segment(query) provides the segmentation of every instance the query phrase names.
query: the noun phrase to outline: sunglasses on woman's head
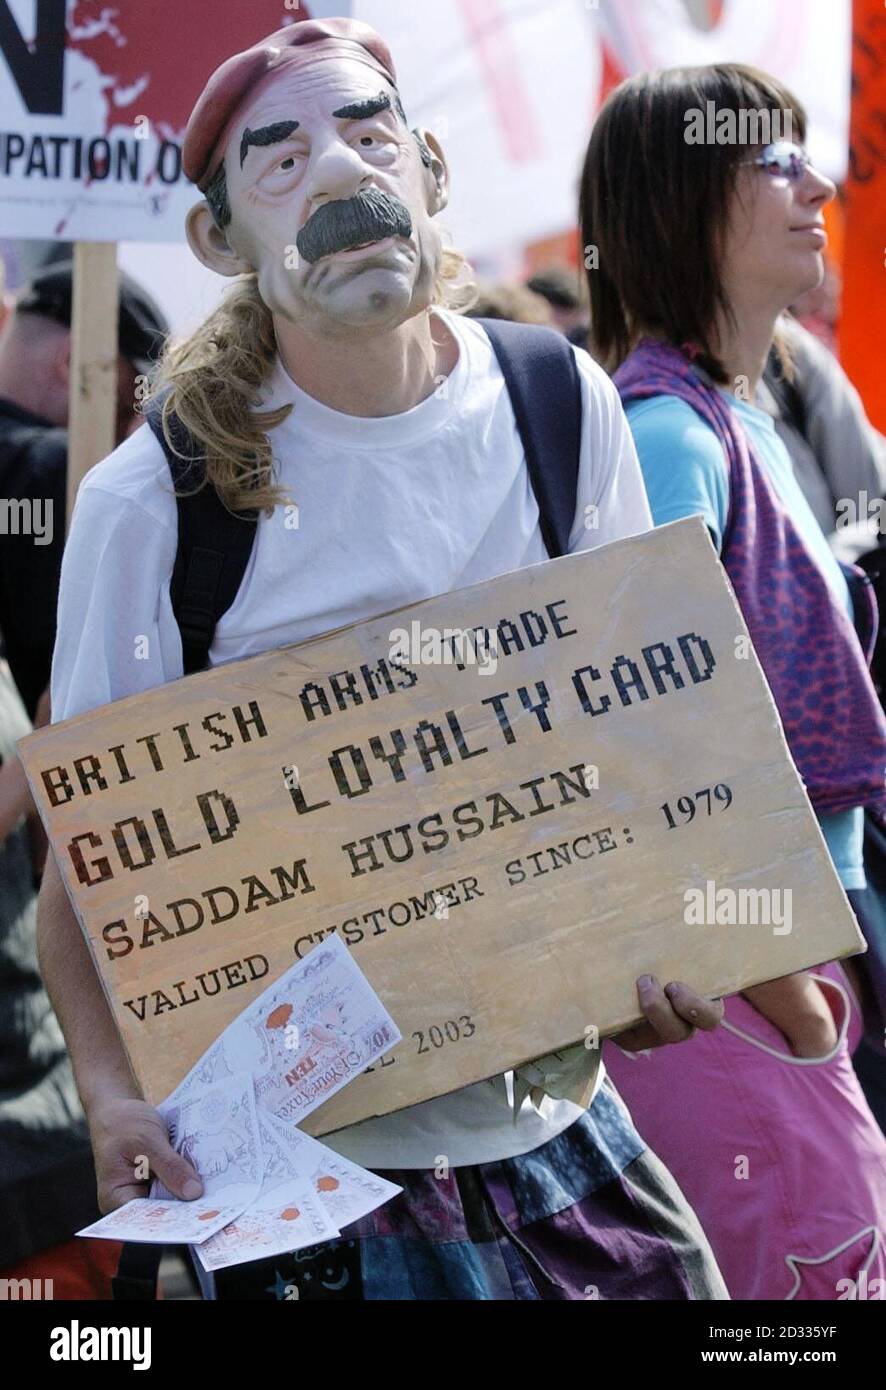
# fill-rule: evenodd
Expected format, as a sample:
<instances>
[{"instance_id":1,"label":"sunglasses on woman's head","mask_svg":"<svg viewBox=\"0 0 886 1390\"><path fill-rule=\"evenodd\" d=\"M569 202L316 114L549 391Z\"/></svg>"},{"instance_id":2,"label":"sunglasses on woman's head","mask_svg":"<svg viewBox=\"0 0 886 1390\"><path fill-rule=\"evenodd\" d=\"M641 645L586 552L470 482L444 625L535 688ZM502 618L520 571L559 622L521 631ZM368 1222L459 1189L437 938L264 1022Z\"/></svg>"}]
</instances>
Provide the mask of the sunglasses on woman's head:
<instances>
[{"instance_id":1,"label":"sunglasses on woman's head","mask_svg":"<svg viewBox=\"0 0 886 1390\"><path fill-rule=\"evenodd\" d=\"M791 142L780 141L765 146L758 156L741 163L762 168L772 176L782 176L794 181L801 179L812 163L805 149Z\"/></svg>"}]
</instances>

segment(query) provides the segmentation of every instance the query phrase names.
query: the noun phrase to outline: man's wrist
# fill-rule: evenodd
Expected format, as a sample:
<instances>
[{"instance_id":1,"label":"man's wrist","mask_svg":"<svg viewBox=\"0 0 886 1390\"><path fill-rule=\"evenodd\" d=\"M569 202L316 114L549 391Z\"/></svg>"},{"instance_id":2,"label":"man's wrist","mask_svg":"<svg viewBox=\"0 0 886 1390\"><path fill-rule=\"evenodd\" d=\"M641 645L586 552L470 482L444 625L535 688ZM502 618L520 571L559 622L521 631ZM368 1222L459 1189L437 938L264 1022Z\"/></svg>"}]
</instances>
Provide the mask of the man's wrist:
<instances>
[{"instance_id":1,"label":"man's wrist","mask_svg":"<svg viewBox=\"0 0 886 1390\"><path fill-rule=\"evenodd\" d=\"M139 1100L143 1098L135 1082L130 1073L115 1070L98 1076L93 1072L87 1081L82 1082L78 1076L78 1090L88 1122L97 1111L110 1102L124 1100Z\"/></svg>"}]
</instances>

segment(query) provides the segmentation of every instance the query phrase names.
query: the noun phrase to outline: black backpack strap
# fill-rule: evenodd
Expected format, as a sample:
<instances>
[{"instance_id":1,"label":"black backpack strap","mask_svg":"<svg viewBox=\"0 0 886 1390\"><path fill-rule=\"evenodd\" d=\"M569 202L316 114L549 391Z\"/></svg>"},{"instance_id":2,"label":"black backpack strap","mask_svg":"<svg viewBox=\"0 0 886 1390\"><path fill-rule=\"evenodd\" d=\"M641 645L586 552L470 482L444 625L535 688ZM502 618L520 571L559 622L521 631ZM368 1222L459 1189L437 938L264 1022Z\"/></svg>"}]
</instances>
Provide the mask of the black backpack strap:
<instances>
[{"instance_id":1,"label":"black backpack strap","mask_svg":"<svg viewBox=\"0 0 886 1390\"><path fill-rule=\"evenodd\" d=\"M157 1298L159 1268L165 1247L158 1245L127 1242L123 1246L117 1273L112 1279L112 1297L114 1301L151 1301Z\"/></svg>"},{"instance_id":2,"label":"black backpack strap","mask_svg":"<svg viewBox=\"0 0 886 1390\"><path fill-rule=\"evenodd\" d=\"M566 554L575 518L582 432L582 391L574 350L568 340L553 329L498 320L479 319L492 344L507 386L540 515L540 529L550 557Z\"/></svg>"},{"instance_id":3,"label":"black backpack strap","mask_svg":"<svg viewBox=\"0 0 886 1390\"><path fill-rule=\"evenodd\" d=\"M258 511L232 513L223 505L214 487L205 484L205 462L197 445L174 414L168 421L175 449L171 448L162 427L162 402L154 402L146 410L146 420L163 449L176 492L178 519L178 546L170 586L171 604L181 633L184 675L205 669L217 622L234 602L248 564L256 533Z\"/></svg>"}]
</instances>

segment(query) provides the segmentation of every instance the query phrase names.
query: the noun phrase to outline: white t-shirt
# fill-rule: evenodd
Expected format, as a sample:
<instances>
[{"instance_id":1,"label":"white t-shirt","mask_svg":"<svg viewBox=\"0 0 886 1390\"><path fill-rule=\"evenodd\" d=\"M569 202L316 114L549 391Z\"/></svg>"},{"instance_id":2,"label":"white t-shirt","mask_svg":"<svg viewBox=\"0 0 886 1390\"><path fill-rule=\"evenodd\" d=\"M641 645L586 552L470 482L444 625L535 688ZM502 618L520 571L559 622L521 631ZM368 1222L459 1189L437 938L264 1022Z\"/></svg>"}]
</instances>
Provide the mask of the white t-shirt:
<instances>
[{"instance_id":1,"label":"white t-shirt","mask_svg":"<svg viewBox=\"0 0 886 1390\"><path fill-rule=\"evenodd\" d=\"M292 401L294 410L272 435L279 482L299 508L297 530L283 507L259 520L253 552L237 599L218 624L210 655L213 666L308 639L325 631L546 560L538 510L504 381L488 339L478 323L438 310L459 344L458 362L445 383L412 410L394 416L366 418L339 414L301 391L278 361L262 403L266 409ZM178 540L176 504L165 457L152 432L144 426L88 474L80 489L64 556L52 680L52 712L56 722L182 676L182 650L168 590ZM515 1123L502 1077L340 1131L324 1141L366 1167L432 1168L443 1154L452 1166L492 1161L530 1151L566 1128L582 1111L570 1102L546 1099L539 1110L526 1100ZM652 522L633 441L614 386L585 352L575 350L582 387L584 420L576 512L568 549L577 552L651 529Z\"/></svg>"}]
</instances>

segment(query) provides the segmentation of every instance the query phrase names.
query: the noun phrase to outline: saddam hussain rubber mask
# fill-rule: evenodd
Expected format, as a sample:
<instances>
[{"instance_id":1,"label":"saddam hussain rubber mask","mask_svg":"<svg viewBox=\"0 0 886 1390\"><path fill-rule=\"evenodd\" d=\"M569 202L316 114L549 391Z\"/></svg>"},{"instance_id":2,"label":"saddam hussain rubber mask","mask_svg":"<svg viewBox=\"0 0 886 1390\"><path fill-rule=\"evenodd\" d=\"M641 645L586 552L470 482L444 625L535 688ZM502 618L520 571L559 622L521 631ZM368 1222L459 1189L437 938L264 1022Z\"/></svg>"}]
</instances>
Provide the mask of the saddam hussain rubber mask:
<instances>
[{"instance_id":1,"label":"saddam hussain rubber mask","mask_svg":"<svg viewBox=\"0 0 886 1390\"><path fill-rule=\"evenodd\" d=\"M199 185L207 201L192 209L188 219L188 238L198 258L223 275L257 272L259 293L271 312L318 336L343 336L360 326L394 327L430 304L441 256L441 238L433 219L446 203L446 166L433 137L409 129L398 94L393 63L384 42L366 25L346 19L297 22L226 61L209 80L190 117L183 150L185 172Z\"/></svg>"}]
</instances>

